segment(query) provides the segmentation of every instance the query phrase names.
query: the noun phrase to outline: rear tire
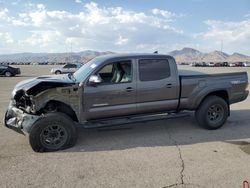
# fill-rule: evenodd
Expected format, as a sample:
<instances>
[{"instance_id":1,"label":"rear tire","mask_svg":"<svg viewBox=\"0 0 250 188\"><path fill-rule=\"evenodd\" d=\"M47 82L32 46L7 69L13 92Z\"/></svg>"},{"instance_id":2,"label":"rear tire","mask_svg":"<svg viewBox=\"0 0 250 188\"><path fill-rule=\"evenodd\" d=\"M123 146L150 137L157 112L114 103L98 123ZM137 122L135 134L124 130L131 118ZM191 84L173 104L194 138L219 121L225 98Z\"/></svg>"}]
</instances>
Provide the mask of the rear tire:
<instances>
[{"instance_id":1,"label":"rear tire","mask_svg":"<svg viewBox=\"0 0 250 188\"><path fill-rule=\"evenodd\" d=\"M10 77L12 74L8 71L6 71L5 74L6 77Z\"/></svg>"},{"instance_id":2,"label":"rear tire","mask_svg":"<svg viewBox=\"0 0 250 188\"><path fill-rule=\"evenodd\" d=\"M35 122L32 127L29 136L29 141L32 148L35 152L42 152L55 151L65 149L70 147L74 145L76 141L77 137L76 132L76 128L74 123L67 115L63 113L55 112L56 113L51 113L45 114L45 116Z\"/></svg>"},{"instance_id":3,"label":"rear tire","mask_svg":"<svg viewBox=\"0 0 250 188\"><path fill-rule=\"evenodd\" d=\"M210 130L214 130L219 128L223 126L226 121L228 117L229 112L229 108L227 103L225 100L220 97L214 96L208 96L200 105L196 111L195 113L196 119L199 125L205 128Z\"/></svg>"},{"instance_id":4,"label":"rear tire","mask_svg":"<svg viewBox=\"0 0 250 188\"><path fill-rule=\"evenodd\" d=\"M55 70L55 74L61 74L61 71L57 70L56 72Z\"/></svg>"}]
</instances>

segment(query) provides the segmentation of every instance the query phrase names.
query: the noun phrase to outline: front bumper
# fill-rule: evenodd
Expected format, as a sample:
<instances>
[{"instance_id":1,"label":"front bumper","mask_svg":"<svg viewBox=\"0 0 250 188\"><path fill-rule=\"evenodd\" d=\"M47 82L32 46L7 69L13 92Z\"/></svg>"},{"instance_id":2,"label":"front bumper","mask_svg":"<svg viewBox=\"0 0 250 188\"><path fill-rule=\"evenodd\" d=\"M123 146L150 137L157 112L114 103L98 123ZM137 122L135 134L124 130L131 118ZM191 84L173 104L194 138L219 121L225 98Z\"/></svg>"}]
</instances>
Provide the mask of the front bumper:
<instances>
[{"instance_id":1,"label":"front bumper","mask_svg":"<svg viewBox=\"0 0 250 188\"><path fill-rule=\"evenodd\" d=\"M22 134L27 133L29 133L35 121L37 121L40 117L41 116L33 115L26 113L20 109L16 108L17 107L10 106L8 110L6 111L4 119L4 124L6 127L11 129L17 132Z\"/></svg>"}]
</instances>

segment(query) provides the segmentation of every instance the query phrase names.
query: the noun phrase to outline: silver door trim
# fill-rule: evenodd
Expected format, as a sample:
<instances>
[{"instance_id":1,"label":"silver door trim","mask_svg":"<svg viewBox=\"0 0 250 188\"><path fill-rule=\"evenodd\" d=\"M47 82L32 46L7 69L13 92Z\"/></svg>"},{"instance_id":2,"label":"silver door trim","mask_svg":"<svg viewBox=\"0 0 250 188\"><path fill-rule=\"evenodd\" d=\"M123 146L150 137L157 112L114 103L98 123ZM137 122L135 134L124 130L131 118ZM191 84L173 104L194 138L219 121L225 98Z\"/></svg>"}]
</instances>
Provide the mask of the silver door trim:
<instances>
[{"instance_id":1,"label":"silver door trim","mask_svg":"<svg viewBox=\"0 0 250 188\"><path fill-rule=\"evenodd\" d=\"M108 106L110 104L106 103L101 103L103 104L93 104L93 107L97 107Z\"/></svg>"}]
</instances>

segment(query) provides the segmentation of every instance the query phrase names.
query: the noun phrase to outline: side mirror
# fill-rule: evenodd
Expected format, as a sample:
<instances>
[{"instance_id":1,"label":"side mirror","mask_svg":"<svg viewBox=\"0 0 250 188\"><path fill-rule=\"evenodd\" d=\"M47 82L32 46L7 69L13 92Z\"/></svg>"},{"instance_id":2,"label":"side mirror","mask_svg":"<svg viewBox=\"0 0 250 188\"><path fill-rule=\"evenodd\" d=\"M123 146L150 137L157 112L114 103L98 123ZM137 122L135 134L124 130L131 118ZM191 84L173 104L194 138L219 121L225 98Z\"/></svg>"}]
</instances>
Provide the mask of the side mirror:
<instances>
[{"instance_id":1,"label":"side mirror","mask_svg":"<svg viewBox=\"0 0 250 188\"><path fill-rule=\"evenodd\" d=\"M100 84L102 81L101 77L98 75L91 75L89 79L89 84L94 85Z\"/></svg>"}]
</instances>

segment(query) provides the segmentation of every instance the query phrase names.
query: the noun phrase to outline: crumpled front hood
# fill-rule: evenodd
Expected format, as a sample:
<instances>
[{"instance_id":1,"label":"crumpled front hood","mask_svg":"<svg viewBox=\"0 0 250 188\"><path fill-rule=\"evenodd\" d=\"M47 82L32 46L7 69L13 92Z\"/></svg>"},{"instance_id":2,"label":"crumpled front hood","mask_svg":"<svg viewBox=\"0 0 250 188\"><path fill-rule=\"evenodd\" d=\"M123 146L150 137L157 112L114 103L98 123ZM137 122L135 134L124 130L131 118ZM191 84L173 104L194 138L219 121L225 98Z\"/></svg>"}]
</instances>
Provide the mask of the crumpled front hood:
<instances>
[{"instance_id":1,"label":"crumpled front hood","mask_svg":"<svg viewBox=\"0 0 250 188\"><path fill-rule=\"evenodd\" d=\"M35 87L37 87L37 88L40 92L47 89L55 87L59 87L64 86L71 85L75 83L76 82L69 78L67 74L63 75L46 75L30 79L25 80L20 82L15 86L12 94L14 95L17 92L15 91L21 90L28 91Z\"/></svg>"}]
</instances>

